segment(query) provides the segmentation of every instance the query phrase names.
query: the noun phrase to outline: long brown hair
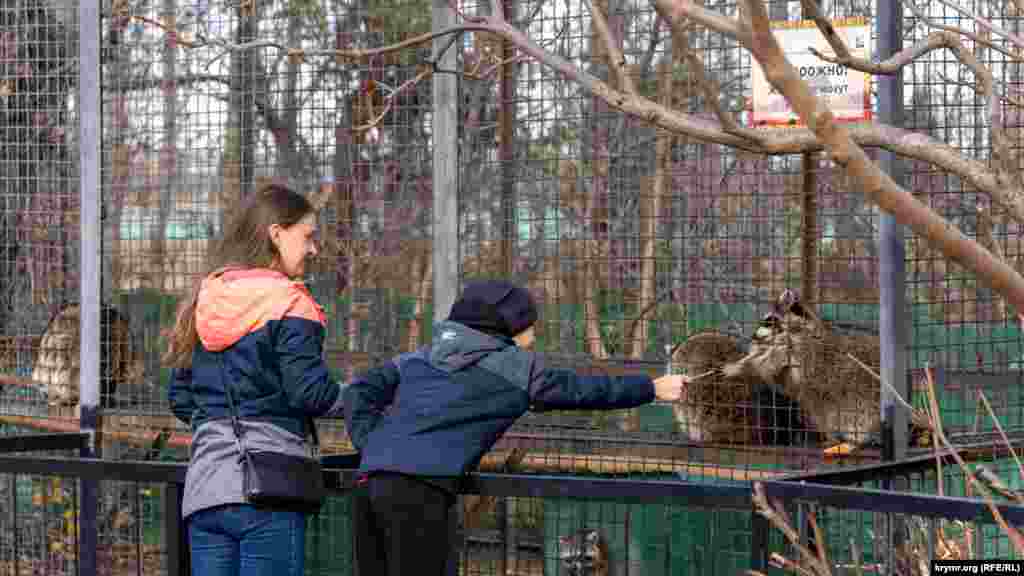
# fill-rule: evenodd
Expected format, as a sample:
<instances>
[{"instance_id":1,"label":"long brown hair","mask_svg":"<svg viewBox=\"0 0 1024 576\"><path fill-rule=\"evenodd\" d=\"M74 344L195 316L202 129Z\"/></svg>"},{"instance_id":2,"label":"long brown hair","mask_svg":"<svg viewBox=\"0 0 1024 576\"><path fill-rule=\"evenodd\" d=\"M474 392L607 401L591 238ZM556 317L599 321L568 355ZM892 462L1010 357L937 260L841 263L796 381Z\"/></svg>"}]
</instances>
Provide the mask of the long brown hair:
<instances>
[{"instance_id":1,"label":"long brown hair","mask_svg":"<svg viewBox=\"0 0 1024 576\"><path fill-rule=\"evenodd\" d=\"M169 346L163 358L164 364L171 367L187 367L191 365L192 354L198 339L195 322L195 309L202 280L212 272L228 267L251 268L268 268L273 266L278 256L278 251L269 234L270 225L277 224L286 229L295 224L314 211L314 207L306 197L282 185L271 184L262 188L243 202L240 210L226 228L223 236L210 253L206 267L206 273L194 282L190 296L179 304L174 327L168 332Z\"/></svg>"}]
</instances>

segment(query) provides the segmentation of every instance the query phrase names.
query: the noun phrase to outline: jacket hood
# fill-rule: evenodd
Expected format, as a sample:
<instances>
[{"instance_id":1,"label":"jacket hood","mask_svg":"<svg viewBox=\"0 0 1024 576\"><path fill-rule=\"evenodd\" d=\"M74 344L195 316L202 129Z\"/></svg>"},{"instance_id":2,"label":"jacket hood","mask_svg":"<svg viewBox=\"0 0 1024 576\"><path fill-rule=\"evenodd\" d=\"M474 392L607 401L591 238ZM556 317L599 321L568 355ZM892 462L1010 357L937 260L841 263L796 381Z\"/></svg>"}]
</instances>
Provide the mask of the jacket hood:
<instances>
[{"instance_id":1,"label":"jacket hood","mask_svg":"<svg viewBox=\"0 0 1024 576\"><path fill-rule=\"evenodd\" d=\"M475 363L488 354L508 348L515 345L514 340L498 336L494 336L478 331L456 322L448 321L441 321L434 326L432 344L430 352L430 363L437 367L451 372L459 370Z\"/></svg>"},{"instance_id":2,"label":"jacket hood","mask_svg":"<svg viewBox=\"0 0 1024 576\"><path fill-rule=\"evenodd\" d=\"M209 276L203 280L196 304L196 328L200 341L206 349L215 352L221 351L231 346L247 335L259 330L269 321L282 319L286 315L297 315L324 324L323 313L301 282L293 281L280 272L268 269L240 269Z\"/></svg>"}]
</instances>

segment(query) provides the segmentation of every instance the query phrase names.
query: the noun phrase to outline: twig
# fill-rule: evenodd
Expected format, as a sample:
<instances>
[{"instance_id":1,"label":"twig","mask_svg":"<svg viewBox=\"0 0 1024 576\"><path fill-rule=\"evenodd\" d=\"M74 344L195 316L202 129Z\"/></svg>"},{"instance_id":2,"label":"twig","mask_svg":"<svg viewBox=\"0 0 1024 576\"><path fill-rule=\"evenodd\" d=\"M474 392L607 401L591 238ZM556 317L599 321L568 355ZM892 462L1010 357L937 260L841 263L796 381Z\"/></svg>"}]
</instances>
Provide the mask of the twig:
<instances>
[{"instance_id":1,"label":"twig","mask_svg":"<svg viewBox=\"0 0 1024 576\"><path fill-rule=\"evenodd\" d=\"M387 97L382 111L367 123L359 126L355 126L351 128L351 132L359 132L369 130L379 125L393 107L395 97L402 93L410 87L414 86L432 73L432 69L426 69L417 74L414 78L408 80L390 93Z\"/></svg>"},{"instance_id":2,"label":"twig","mask_svg":"<svg viewBox=\"0 0 1024 576\"><path fill-rule=\"evenodd\" d=\"M691 377L687 377L689 381L698 380L718 372L718 369L713 369Z\"/></svg>"},{"instance_id":3,"label":"twig","mask_svg":"<svg viewBox=\"0 0 1024 576\"><path fill-rule=\"evenodd\" d=\"M933 426L933 433L939 437L945 447L950 451L951 455L956 461L969 483L977 488L982 495L986 504L996 521L1009 537L1018 553L1024 553L1024 536L1015 528L1007 523L994 503L992 495L988 489L970 470L958 452L951 444L944 434L941 419L937 419L929 423ZM927 366L925 370L928 385L934 396L934 380L931 367Z\"/></svg>"},{"instance_id":4,"label":"twig","mask_svg":"<svg viewBox=\"0 0 1024 576\"><path fill-rule=\"evenodd\" d=\"M777 568L794 572L802 576L814 576L814 573L808 570L791 559L785 557L778 553L771 553L769 559L769 564Z\"/></svg>"},{"instance_id":5,"label":"twig","mask_svg":"<svg viewBox=\"0 0 1024 576\"><path fill-rule=\"evenodd\" d=\"M795 154L822 150L824 146L809 129L801 128L763 135L760 142L726 129L721 125L664 107L646 98L632 97L618 91L556 54L546 51L513 27L491 17L463 15L464 23L441 31L423 34L391 45L366 50L304 50L301 54L306 57L319 55L336 56L342 60L359 61L429 42L438 37L473 31L490 32L510 40L537 61L561 74L568 81L578 83L585 91L606 101L630 115L641 117L664 129L704 141L762 154ZM847 127L855 143L877 147L896 154L938 166L964 179L980 191L996 196L1005 192L984 163L965 157L953 147L925 135L908 131L898 127L877 124ZM720 15L694 3L674 3L670 0L656 0L660 13L669 14L665 21L687 18L718 32L744 40L749 39L749 30L741 29L737 21ZM196 34L200 41L187 43L194 48L211 46L224 48L227 52L272 47L288 52L288 48L276 42L264 41L235 44ZM161 23L153 21L153 25L166 29Z\"/></svg>"},{"instance_id":6,"label":"twig","mask_svg":"<svg viewBox=\"0 0 1024 576\"><path fill-rule=\"evenodd\" d=\"M980 464L975 467L981 480L984 480L993 490L1007 498L1013 500L1019 504L1024 504L1024 494L1012 489L1005 485L999 477L992 470L985 466Z\"/></svg>"},{"instance_id":7,"label":"twig","mask_svg":"<svg viewBox=\"0 0 1024 576\"><path fill-rule=\"evenodd\" d=\"M912 0L902 0L903 5L909 8L914 15L924 24L929 27L939 30L943 30L967 37L976 43L1015 59L1020 59L1021 55L1019 52L1015 53L975 34L967 30L958 27L941 24L935 21L922 12Z\"/></svg>"},{"instance_id":8,"label":"twig","mask_svg":"<svg viewBox=\"0 0 1024 576\"><path fill-rule=\"evenodd\" d=\"M970 89L980 95L984 95L980 87L975 83L949 77L945 74L939 71L938 78L944 83L954 85ZM1008 95L1009 90L1005 90L998 96L1009 104L1020 107L1024 107L1024 100Z\"/></svg>"},{"instance_id":9,"label":"twig","mask_svg":"<svg viewBox=\"0 0 1024 576\"><path fill-rule=\"evenodd\" d=\"M941 432L941 416L932 379L929 371L929 385L927 389L928 396L930 417L929 422L933 424L936 431L932 435L935 456L936 460L937 478L937 488L939 496L945 496L942 466L942 457L939 449L941 444L940 436ZM930 370L929 366L926 370Z\"/></svg>"},{"instance_id":10,"label":"twig","mask_svg":"<svg viewBox=\"0 0 1024 576\"><path fill-rule=\"evenodd\" d=\"M814 22L834 51L837 57L841 59L851 57L850 52L840 36L836 33L834 28L831 24L822 14L817 4L816 0L801 0L802 7L806 15Z\"/></svg>"},{"instance_id":11,"label":"twig","mask_svg":"<svg viewBox=\"0 0 1024 576\"><path fill-rule=\"evenodd\" d=\"M776 508L768 503L763 486L760 482L755 482L753 486L753 500L758 512L783 533L786 538L798 551L803 558L812 568L818 576L830 575L828 567L813 555L801 541L798 533L789 523L780 507ZM785 559L773 553L772 558L780 558Z\"/></svg>"},{"instance_id":12,"label":"twig","mask_svg":"<svg viewBox=\"0 0 1024 576\"><path fill-rule=\"evenodd\" d=\"M816 549L819 561L825 566L829 565L825 548L825 539L823 534L817 521L816 515L813 509L808 511L808 517L814 534Z\"/></svg>"},{"instance_id":13,"label":"twig","mask_svg":"<svg viewBox=\"0 0 1024 576\"><path fill-rule=\"evenodd\" d=\"M704 94L705 100L721 123L725 131L747 138L758 143L764 143L766 134L757 130L740 126L733 115L725 111L718 99L722 92L721 88L716 81L705 74L704 65L688 47L684 47L685 51L684 56L687 63L688 71L694 75L697 83Z\"/></svg>"},{"instance_id":14,"label":"twig","mask_svg":"<svg viewBox=\"0 0 1024 576\"><path fill-rule=\"evenodd\" d=\"M847 356L855 362L859 366L878 381L891 392L899 403L912 412L916 411L917 409L905 401L894 388L869 366L860 360L851 353L847 352Z\"/></svg>"},{"instance_id":15,"label":"twig","mask_svg":"<svg viewBox=\"0 0 1024 576\"><path fill-rule=\"evenodd\" d=\"M459 6L457 0L449 0L448 3L449 7L457 17L467 22L481 22L485 20L485 17L481 16L472 16L465 13Z\"/></svg>"},{"instance_id":16,"label":"twig","mask_svg":"<svg viewBox=\"0 0 1024 576\"><path fill-rule=\"evenodd\" d=\"M980 403L981 401L991 417L996 428L1017 465L1020 479L1024 479L1024 466L1013 447L999 420L996 416L987 398L982 390L979 388L977 392Z\"/></svg>"},{"instance_id":17,"label":"twig","mask_svg":"<svg viewBox=\"0 0 1024 576\"><path fill-rule=\"evenodd\" d=\"M1011 43L1024 48L1024 39L1001 28L995 25L990 21L947 0L936 0L940 3L960 13L973 19L980 27L989 31L1010 41Z\"/></svg>"}]
</instances>

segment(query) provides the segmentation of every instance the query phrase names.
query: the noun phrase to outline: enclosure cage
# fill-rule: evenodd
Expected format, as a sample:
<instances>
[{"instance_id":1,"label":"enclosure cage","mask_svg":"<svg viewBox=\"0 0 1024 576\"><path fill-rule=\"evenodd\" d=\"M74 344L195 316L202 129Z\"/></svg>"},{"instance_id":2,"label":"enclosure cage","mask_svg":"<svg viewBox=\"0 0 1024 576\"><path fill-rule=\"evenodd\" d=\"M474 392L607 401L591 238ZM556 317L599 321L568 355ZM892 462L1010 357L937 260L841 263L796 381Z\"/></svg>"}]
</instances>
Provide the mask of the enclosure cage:
<instances>
[{"instance_id":1,"label":"enclosure cage","mask_svg":"<svg viewBox=\"0 0 1024 576\"><path fill-rule=\"evenodd\" d=\"M104 0L97 21L81 22L75 0L0 0L0 421L6 434L78 431L81 254L100 254L102 307L99 322L103 459L184 462L191 434L167 409L168 370L160 362L177 306L205 271L206 258L243 198L270 182L284 183L312 198L319 209L319 252L305 280L328 317L326 358L339 381L431 341L438 281L453 294L469 279L504 277L528 287L540 307L536 347L550 366L606 375L684 373L693 378L684 401L625 410L528 413L487 453L479 469L532 475L663 480L746 487L754 480L880 461L880 366L883 355L881 212L825 153L762 155L668 131L611 106L581 84L582 74L712 123L716 106L752 127L752 77L758 65L736 39L697 25L681 37L644 1L453 3L455 13L419 0L322 1ZM460 573L568 574L572 555L585 555L590 537L600 537L612 574L734 573L749 567L753 539L750 511L550 498L466 496L460 502ZM924 368L936 367L937 398L946 431L1016 490L1022 480L1010 460L985 450L999 439L977 392L981 390L1011 440L1021 437L1023 346L1017 312L971 274L908 231L902 244L907 346L899 348L912 405L926 407ZM74 572L77 485L69 480L5 470L0 488L0 571ZM949 52L936 51L902 69L898 126L936 139L968 158L987 163L993 148L987 101ZM967 48L1005 88L1004 135L1017 150L1022 139L1015 95L1021 86L1019 58L1006 46L1023 19L1013 2L969 0L905 7L899 31L907 47L944 25L962 28ZM104 481L97 555L112 573L167 571L163 485ZM934 163L906 159L899 164L905 188L960 229L1019 268L1021 229L989 195ZM344 575L351 566L350 502L338 495L310 525L309 571ZM378 50L500 7L506 20L578 73L574 79L487 31L467 31L401 50ZM820 514L827 538L843 559L858 547L868 559L876 517L837 509ZM864 53L877 62L879 4L847 0L819 5L837 28L866 30ZM81 187L81 128L95 126L100 136L100 197ZM955 495L972 495L961 476L948 469L904 484L908 491ZM984 555L1012 553L998 528L957 526ZM342 421L318 422L327 454L352 452ZM768 15L795 28L809 17L799 2L771 0ZM100 235L83 239L79 233L84 203L100 204ZM82 80L97 73L99 109L80 105ZM928 449L933 439L914 421L908 455ZM81 62L80 41L99 36L98 62ZM601 35L603 25L618 42L625 74ZM879 114L877 78L865 88L872 115ZM733 18L738 6L728 0L704 6ZM370 55L355 59L336 52L357 49Z\"/></svg>"}]
</instances>

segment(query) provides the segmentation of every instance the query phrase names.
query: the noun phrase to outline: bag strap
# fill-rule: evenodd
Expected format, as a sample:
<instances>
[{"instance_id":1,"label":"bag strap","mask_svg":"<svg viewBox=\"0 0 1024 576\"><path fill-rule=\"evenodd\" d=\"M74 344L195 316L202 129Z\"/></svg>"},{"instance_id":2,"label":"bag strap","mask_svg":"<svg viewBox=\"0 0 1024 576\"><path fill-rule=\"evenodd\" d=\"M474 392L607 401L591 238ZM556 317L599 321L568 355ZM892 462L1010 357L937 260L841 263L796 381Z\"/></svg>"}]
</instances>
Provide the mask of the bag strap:
<instances>
[{"instance_id":1,"label":"bag strap","mask_svg":"<svg viewBox=\"0 0 1024 576\"><path fill-rule=\"evenodd\" d=\"M235 435L240 454L240 458L244 458L247 454L246 448L243 441L244 431L240 424L239 410L233 398L231 380L227 377L222 354L218 354L218 360L221 371L221 377L225 384L225 392L231 413L232 428Z\"/></svg>"},{"instance_id":2,"label":"bag strap","mask_svg":"<svg viewBox=\"0 0 1024 576\"><path fill-rule=\"evenodd\" d=\"M223 356L219 356L219 360L223 379L225 383L225 391L231 413L232 427L241 453L245 455L245 447L243 442L244 430L241 426L240 421L240 414L232 392L233 386L231 381L227 376L224 366ZM319 452L320 444L317 427L315 421L312 417L307 417L306 420L310 428L310 432L313 441L312 446L314 457L318 456Z\"/></svg>"},{"instance_id":3,"label":"bag strap","mask_svg":"<svg viewBox=\"0 0 1024 576\"><path fill-rule=\"evenodd\" d=\"M240 421L240 413L234 399L232 392L233 387L232 381L227 375L222 354L218 354L218 358L221 370L221 377L225 384L225 392L231 413L232 426L241 455L244 456L247 452L243 441L244 431L241 426ZM312 446L314 458L319 455L320 442L315 421L312 417L307 417L306 420L310 428L310 432L313 440ZM237 267L223 267L213 272L209 277L215 277Z\"/></svg>"}]
</instances>

